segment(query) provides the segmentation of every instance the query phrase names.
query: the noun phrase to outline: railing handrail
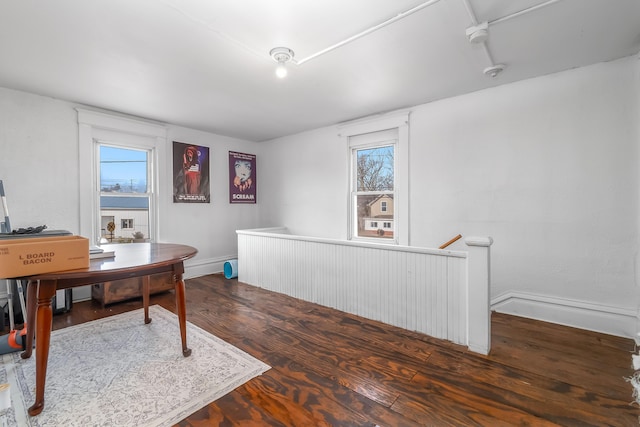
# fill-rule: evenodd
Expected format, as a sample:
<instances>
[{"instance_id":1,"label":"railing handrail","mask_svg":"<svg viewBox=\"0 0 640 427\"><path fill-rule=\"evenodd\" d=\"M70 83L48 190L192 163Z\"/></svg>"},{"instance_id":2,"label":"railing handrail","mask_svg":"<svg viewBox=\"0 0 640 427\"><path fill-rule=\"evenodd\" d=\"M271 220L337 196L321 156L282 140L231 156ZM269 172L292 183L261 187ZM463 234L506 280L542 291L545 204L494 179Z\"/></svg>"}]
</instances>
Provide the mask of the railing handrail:
<instances>
[{"instance_id":1,"label":"railing handrail","mask_svg":"<svg viewBox=\"0 0 640 427\"><path fill-rule=\"evenodd\" d=\"M269 237L281 239L303 241L336 245L360 247L372 249L386 250L428 254L436 256L467 258L468 254L467 252L409 246L385 244L325 238L304 236L295 235L291 235L286 227L271 227L267 228L236 230L237 235L243 235Z\"/></svg>"}]
</instances>

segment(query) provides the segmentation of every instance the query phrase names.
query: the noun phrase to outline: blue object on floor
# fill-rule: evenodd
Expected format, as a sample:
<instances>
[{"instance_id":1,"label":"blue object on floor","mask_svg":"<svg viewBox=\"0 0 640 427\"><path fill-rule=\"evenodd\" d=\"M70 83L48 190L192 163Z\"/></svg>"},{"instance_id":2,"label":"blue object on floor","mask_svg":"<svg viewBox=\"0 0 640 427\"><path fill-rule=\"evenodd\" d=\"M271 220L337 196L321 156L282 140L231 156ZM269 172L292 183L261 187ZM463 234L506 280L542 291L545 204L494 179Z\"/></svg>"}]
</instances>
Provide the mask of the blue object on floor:
<instances>
[{"instance_id":1,"label":"blue object on floor","mask_svg":"<svg viewBox=\"0 0 640 427\"><path fill-rule=\"evenodd\" d=\"M238 260L236 259L231 259L233 260L229 260L224 263L224 275L226 279L236 278L238 274Z\"/></svg>"}]
</instances>

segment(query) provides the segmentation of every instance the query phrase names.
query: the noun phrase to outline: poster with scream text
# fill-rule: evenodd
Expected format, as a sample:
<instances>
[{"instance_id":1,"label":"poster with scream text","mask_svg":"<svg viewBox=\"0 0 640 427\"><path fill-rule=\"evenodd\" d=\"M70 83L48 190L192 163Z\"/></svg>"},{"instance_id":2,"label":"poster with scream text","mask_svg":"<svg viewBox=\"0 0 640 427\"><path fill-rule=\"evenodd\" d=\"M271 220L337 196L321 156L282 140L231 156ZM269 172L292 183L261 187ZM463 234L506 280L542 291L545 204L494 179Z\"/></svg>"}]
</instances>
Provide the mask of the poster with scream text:
<instances>
[{"instance_id":1,"label":"poster with scream text","mask_svg":"<svg viewBox=\"0 0 640 427\"><path fill-rule=\"evenodd\" d=\"M233 204L238 203L256 203L256 155L229 151L229 202Z\"/></svg>"}]
</instances>

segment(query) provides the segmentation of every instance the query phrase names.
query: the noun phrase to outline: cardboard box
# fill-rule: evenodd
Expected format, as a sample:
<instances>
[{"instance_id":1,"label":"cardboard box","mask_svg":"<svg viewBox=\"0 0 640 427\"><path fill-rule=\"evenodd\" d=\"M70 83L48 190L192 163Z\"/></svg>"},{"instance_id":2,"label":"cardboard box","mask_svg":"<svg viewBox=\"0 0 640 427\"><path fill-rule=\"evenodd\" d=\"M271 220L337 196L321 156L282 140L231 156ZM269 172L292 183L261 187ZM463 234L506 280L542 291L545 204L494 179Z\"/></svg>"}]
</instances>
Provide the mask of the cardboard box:
<instances>
[{"instance_id":1,"label":"cardboard box","mask_svg":"<svg viewBox=\"0 0 640 427\"><path fill-rule=\"evenodd\" d=\"M13 278L22 277L45 273L78 269L89 267L89 240L79 236L56 236L54 237L42 237L0 240L0 278Z\"/></svg>"}]
</instances>

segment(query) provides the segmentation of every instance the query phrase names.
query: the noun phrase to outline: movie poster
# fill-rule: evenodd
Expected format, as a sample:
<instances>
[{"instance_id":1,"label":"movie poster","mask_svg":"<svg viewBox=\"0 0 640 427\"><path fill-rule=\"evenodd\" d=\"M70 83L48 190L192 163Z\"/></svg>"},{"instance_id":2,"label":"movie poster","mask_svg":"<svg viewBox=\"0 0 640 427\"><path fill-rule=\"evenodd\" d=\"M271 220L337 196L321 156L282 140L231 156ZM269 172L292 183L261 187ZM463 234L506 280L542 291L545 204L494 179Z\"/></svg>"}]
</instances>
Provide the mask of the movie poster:
<instances>
[{"instance_id":1,"label":"movie poster","mask_svg":"<svg viewBox=\"0 0 640 427\"><path fill-rule=\"evenodd\" d=\"M173 174L174 180L173 199L174 203L210 203L209 163L209 148L201 146L194 145L173 141Z\"/></svg>"},{"instance_id":2,"label":"movie poster","mask_svg":"<svg viewBox=\"0 0 640 427\"><path fill-rule=\"evenodd\" d=\"M256 155L234 152L229 151L229 191L230 203L256 203Z\"/></svg>"}]
</instances>

